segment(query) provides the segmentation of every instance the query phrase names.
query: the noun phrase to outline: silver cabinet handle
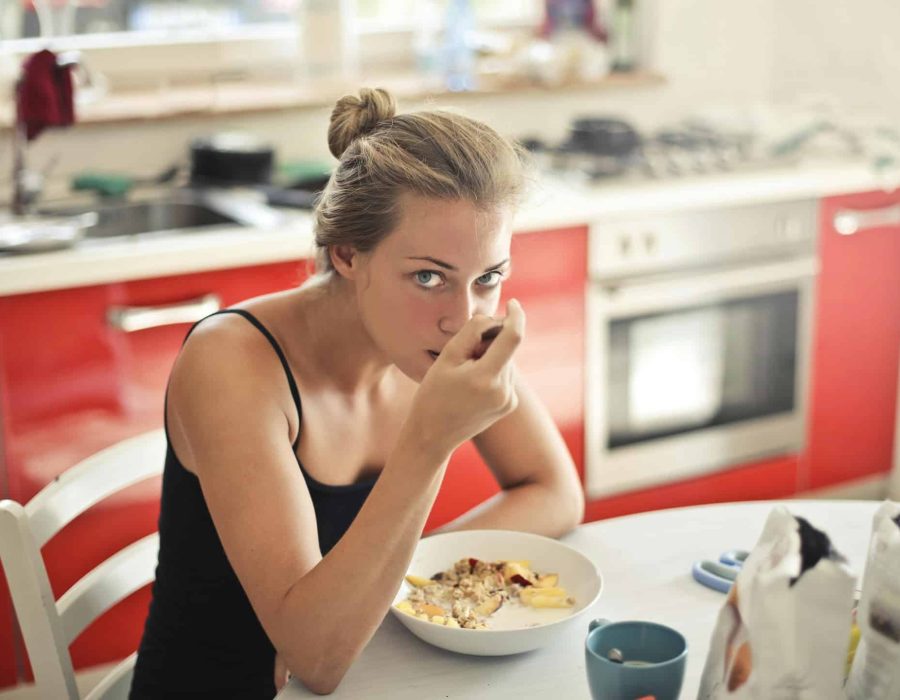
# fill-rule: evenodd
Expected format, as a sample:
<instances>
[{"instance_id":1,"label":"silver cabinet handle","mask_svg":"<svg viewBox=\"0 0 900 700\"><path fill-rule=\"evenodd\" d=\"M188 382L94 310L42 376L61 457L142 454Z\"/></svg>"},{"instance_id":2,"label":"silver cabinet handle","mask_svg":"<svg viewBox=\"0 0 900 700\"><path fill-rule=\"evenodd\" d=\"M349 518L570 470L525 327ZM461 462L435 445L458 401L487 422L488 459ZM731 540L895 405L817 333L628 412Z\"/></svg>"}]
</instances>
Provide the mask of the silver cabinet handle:
<instances>
[{"instance_id":1,"label":"silver cabinet handle","mask_svg":"<svg viewBox=\"0 0 900 700\"><path fill-rule=\"evenodd\" d=\"M895 225L900 225L900 204L871 210L863 210L841 209L834 214L833 225L838 233L844 235L852 235L864 229Z\"/></svg>"},{"instance_id":2,"label":"silver cabinet handle","mask_svg":"<svg viewBox=\"0 0 900 700\"><path fill-rule=\"evenodd\" d=\"M176 304L160 306L126 307L111 307L107 312L107 320L110 326L116 329L127 333L150 328L176 324L195 322L216 311L221 308L221 298L215 294L208 294L196 299Z\"/></svg>"}]
</instances>

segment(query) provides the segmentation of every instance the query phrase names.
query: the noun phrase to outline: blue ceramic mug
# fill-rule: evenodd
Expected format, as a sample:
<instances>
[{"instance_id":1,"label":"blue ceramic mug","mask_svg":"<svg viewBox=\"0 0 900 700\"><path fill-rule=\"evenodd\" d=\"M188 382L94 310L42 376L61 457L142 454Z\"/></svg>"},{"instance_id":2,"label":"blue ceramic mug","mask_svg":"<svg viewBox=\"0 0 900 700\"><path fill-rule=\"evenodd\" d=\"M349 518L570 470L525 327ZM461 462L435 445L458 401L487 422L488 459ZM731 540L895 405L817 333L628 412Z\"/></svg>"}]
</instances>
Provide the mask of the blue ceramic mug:
<instances>
[{"instance_id":1,"label":"blue ceramic mug","mask_svg":"<svg viewBox=\"0 0 900 700\"><path fill-rule=\"evenodd\" d=\"M663 625L645 621L612 622L604 618L591 621L585 644L586 669L592 700L634 700L650 695L657 700L677 700L683 681L687 656L687 641L678 631ZM622 664L609 659L609 653L613 649L621 651Z\"/></svg>"}]
</instances>

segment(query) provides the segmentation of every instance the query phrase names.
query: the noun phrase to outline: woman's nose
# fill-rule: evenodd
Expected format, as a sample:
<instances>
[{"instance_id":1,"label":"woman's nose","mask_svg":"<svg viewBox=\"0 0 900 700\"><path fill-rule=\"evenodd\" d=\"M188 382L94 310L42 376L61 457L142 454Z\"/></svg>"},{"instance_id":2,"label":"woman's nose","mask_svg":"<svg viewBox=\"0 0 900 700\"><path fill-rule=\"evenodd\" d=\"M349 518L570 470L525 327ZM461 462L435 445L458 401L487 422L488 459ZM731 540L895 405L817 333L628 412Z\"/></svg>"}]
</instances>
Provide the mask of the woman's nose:
<instances>
[{"instance_id":1,"label":"woman's nose","mask_svg":"<svg viewBox=\"0 0 900 700\"><path fill-rule=\"evenodd\" d=\"M449 335L455 335L470 318L477 313L486 313L486 310L479 307L479 300L472 295L468 294L461 294L455 296L444 308L439 323L439 328L445 333Z\"/></svg>"}]
</instances>

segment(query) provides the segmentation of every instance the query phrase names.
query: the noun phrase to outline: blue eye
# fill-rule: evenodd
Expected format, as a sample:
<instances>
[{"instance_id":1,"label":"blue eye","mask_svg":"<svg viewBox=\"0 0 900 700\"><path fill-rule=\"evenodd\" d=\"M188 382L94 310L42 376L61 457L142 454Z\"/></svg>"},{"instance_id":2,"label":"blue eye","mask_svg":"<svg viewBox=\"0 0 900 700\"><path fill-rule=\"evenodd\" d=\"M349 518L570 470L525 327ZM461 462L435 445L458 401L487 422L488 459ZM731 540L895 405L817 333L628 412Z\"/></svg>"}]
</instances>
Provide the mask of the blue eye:
<instances>
[{"instance_id":1,"label":"blue eye","mask_svg":"<svg viewBox=\"0 0 900 700\"><path fill-rule=\"evenodd\" d=\"M426 288L434 288L437 284L429 284L433 278L440 281L440 276L435 272L427 270L423 270L415 273L415 279L420 285Z\"/></svg>"},{"instance_id":2,"label":"blue eye","mask_svg":"<svg viewBox=\"0 0 900 700\"><path fill-rule=\"evenodd\" d=\"M478 285L485 287L497 287L502 279L502 274L498 271L492 271L483 275L477 279Z\"/></svg>"}]
</instances>

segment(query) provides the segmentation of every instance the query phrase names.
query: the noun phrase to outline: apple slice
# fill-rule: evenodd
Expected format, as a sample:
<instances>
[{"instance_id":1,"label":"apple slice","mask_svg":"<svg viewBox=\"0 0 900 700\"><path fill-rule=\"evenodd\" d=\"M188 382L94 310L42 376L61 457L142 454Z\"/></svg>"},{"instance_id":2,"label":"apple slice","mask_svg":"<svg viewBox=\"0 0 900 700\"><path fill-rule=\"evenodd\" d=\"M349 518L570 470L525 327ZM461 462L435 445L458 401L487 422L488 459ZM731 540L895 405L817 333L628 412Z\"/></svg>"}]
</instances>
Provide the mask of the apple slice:
<instances>
[{"instance_id":1,"label":"apple slice","mask_svg":"<svg viewBox=\"0 0 900 700\"><path fill-rule=\"evenodd\" d=\"M430 617L439 616L443 617L447 614L445 610L439 606L433 604L425 603L419 605L418 608L419 612L424 613Z\"/></svg>"},{"instance_id":2,"label":"apple slice","mask_svg":"<svg viewBox=\"0 0 900 700\"><path fill-rule=\"evenodd\" d=\"M568 594L564 588L544 588L530 587L519 591L519 599L528 604L536 596L565 598Z\"/></svg>"},{"instance_id":3,"label":"apple slice","mask_svg":"<svg viewBox=\"0 0 900 700\"><path fill-rule=\"evenodd\" d=\"M523 566L518 562L511 561L505 563L502 572L507 583L519 583L522 585L534 585L534 574L528 568ZM523 580L517 580L513 577L518 577Z\"/></svg>"},{"instance_id":4,"label":"apple slice","mask_svg":"<svg viewBox=\"0 0 900 700\"><path fill-rule=\"evenodd\" d=\"M550 573L552 574L538 575L536 579L535 586L539 588L551 588L557 586L559 577L558 574Z\"/></svg>"},{"instance_id":5,"label":"apple slice","mask_svg":"<svg viewBox=\"0 0 900 700\"><path fill-rule=\"evenodd\" d=\"M488 616L494 613L501 605L503 601L501 594L497 594L482 602L474 608L476 613L483 616Z\"/></svg>"},{"instance_id":6,"label":"apple slice","mask_svg":"<svg viewBox=\"0 0 900 700\"><path fill-rule=\"evenodd\" d=\"M418 588L422 588L429 585L431 585L435 582L426 578L414 575L406 575L405 580L410 584Z\"/></svg>"},{"instance_id":7,"label":"apple slice","mask_svg":"<svg viewBox=\"0 0 900 700\"><path fill-rule=\"evenodd\" d=\"M572 608L575 602L570 598L558 596L552 596L536 595L531 597L529 603L532 607L539 608Z\"/></svg>"},{"instance_id":8,"label":"apple slice","mask_svg":"<svg viewBox=\"0 0 900 700\"><path fill-rule=\"evenodd\" d=\"M415 616L416 613L413 607L409 601L404 600L396 604L395 607L398 611L411 615Z\"/></svg>"}]
</instances>

